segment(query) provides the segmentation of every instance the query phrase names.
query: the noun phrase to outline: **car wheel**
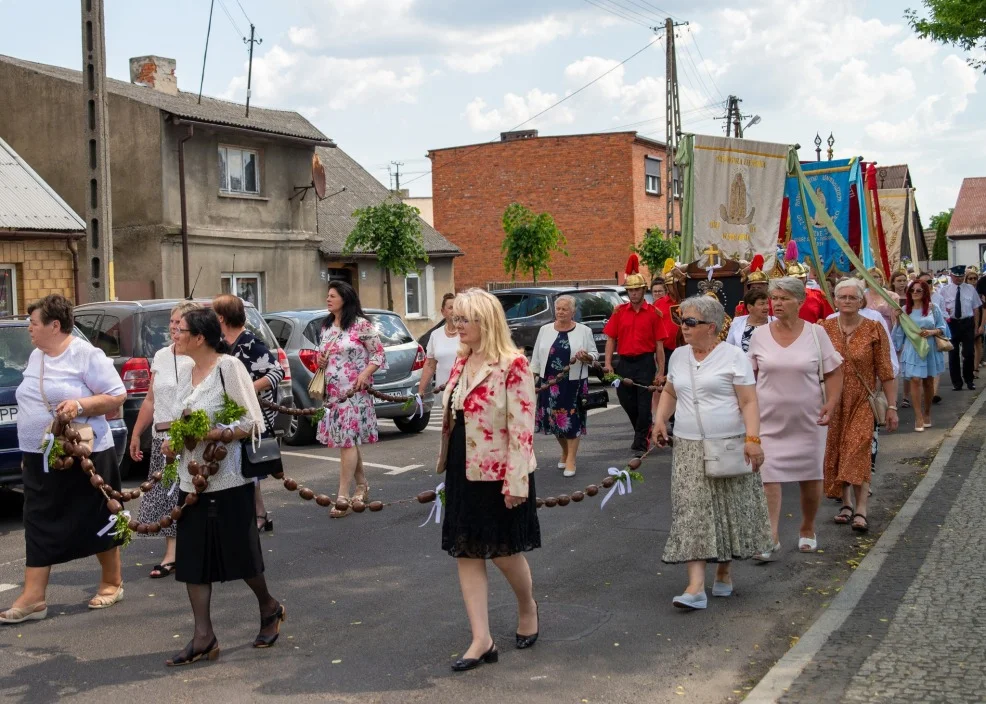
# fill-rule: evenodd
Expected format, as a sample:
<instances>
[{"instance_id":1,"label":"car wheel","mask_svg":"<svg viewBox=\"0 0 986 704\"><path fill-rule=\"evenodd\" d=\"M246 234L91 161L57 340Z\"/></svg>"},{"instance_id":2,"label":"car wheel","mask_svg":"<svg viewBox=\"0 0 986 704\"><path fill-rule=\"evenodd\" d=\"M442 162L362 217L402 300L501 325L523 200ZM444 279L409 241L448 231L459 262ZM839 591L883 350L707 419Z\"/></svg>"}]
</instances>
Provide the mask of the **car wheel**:
<instances>
[{"instance_id":1,"label":"car wheel","mask_svg":"<svg viewBox=\"0 0 986 704\"><path fill-rule=\"evenodd\" d=\"M420 433L428 426L430 419L430 412L420 417L416 415L408 418L397 418L393 419L395 424L400 431L404 433Z\"/></svg>"},{"instance_id":2,"label":"car wheel","mask_svg":"<svg viewBox=\"0 0 986 704\"><path fill-rule=\"evenodd\" d=\"M289 425L283 437L285 443L292 446L300 446L309 445L314 442L316 430L314 424L306 417L291 415Z\"/></svg>"}]
</instances>

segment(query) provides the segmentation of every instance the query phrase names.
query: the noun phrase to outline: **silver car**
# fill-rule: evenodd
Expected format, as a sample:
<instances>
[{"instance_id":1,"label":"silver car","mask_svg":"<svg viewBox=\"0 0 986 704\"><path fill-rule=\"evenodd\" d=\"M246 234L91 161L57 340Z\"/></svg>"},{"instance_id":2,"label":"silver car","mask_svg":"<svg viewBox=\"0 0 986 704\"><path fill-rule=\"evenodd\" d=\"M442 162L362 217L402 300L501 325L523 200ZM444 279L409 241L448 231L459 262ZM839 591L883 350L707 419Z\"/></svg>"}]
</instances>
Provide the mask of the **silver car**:
<instances>
[{"instance_id":1,"label":"silver car","mask_svg":"<svg viewBox=\"0 0 986 704\"><path fill-rule=\"evenodd\" d=\"M295 406L307 408L315 405L308 393L308 387L317 367L317 348L322 328L328 314L325 309L268 313L263 316L289 361ZM416 393L425 361L425 351L408 330L400 316L388 310L365 309L364 313L377 331L386 353L387 367L373 376L373 387L377 390L391 395L412 396ZM419 433L428 425L434 396L430 392L423 398L425 414L417 417L415 409L407 410L404 403L374 401L377 418L392 419L398 428L404 433ZM315 427L307 417L293 417L284 437L285 442L291 445L303 445L313 443L315 436Z\"/></svg>"}]
</instances>

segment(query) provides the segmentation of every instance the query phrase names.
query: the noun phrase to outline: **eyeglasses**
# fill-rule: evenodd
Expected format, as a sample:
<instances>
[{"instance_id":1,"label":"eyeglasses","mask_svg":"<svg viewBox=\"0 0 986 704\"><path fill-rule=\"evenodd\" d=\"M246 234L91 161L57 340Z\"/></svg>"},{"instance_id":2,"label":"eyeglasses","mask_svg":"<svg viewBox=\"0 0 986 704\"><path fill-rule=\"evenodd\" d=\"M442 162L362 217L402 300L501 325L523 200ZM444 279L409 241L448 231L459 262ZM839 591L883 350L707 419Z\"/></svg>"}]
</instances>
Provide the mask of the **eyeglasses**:
<instances>
[{"instance_id":1,"label":"eyeglasses","mask_svg":"<svg viewBox=\"0 0 986 704\"><path fill-rule=\"evenodd\" d=\"M191 335L191 330L187 328L181 328L176 326L175 329L174 327L175 332L182 333L190 333Z\"/></svg>"},{"instance_id":2,"label":"eyeglasses","mask_svg":"<svg viewBox=\"0 0 986 704\"><path fill-rule=\"evenodd\" d=\"M694 328L700 325L706 324L710 324L710 321L706 321L692 317L688 317L681 320L682 324L683 325L690 328Z\"/></svg>"},{"instance_id":3,"label":"eyeglasses","mask_svg":"<svg viewBox=\"0 0 986 704\"><path fill-rule=\"evenodd\" d=\"M461 316L452 316L452 322L456 325L465 325L471 322L479 323L478 319L474 321L467 317Z\"/></svg>"}]
</instances>

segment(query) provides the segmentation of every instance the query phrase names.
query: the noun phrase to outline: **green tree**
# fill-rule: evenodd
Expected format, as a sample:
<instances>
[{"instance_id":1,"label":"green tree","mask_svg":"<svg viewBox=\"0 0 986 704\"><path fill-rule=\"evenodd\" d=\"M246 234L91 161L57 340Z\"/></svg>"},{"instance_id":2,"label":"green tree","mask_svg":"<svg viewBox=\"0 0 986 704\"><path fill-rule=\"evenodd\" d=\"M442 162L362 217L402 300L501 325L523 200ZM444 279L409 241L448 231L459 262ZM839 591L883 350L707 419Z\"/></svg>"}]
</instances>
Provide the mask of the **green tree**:
<instances>
[{"instance_id":1,"label":"green tree","mask_svg":"<svg viewBox=\"0 0 986 704\"><path fill-rule=\"evenodd\" d=\"M931 217L930 223L932 228L936 231L936 236L934 241L931 259L937 261L943 261L948 259L947 239L946 236L954 208L947 211L943 211Z\"/></svg>"},{"instance_id":2,"label":"green tree","mask_svg":"<svg viewBox=\"0 0 986 704\"><path fill-rule=\"evenodd\" d=\"M386 272L388 310L394 310L392 283L392 275L404 276L417 270L419 261L428 262L428 256L424 249L418 209L401 202L388 201L376 206L370 206L356 210L353 214L358 220L345 242L343 253L348 255L356 252L375 253L380 267Z\"/></svg>"},{"instance_id":3,"label":"green tree","mask_svg":"<svg viewBox=\"0 0 986 704\"><path fill-rule=\"evenodd\" d=\"M975 52L982 56L982 50L986 49L986 0L921 0L929 13L929 17L918 17L917 10L909 9L905 10L905 17L914 31L922 38L930 38L939 43L957 46L968 52ZM976 68L986 70L986 58L968 58L968 64Z\"/></svg>"},{"instance_id":4,"label":"green tree","mask_svg":"<svg viewBox=\"0 0 986 704\"><path fill-rule=\"evenodd\" d=\"M637 254L642 264L648 268L652 277L658 275L663 269L665 261L669 258L677 260L680 253L680 234L666 239L663 232L659 227L652 227L646 231L645 236L639 244L631 246L631 251Z\"/></svg>"},{"instance_id":5,"label":"green tree","mask_svg":"<svg viewBox=\"0 0 986 704\"><path fill-rule=\"evenodd\" d=\"M505 234L501 250L505 270L514 280L518 270L525 272L530 271L535 285L541 273L551 274L549 263L554 252L560 252L567 257L568 253L564 248L567 241L556 225L552 216L547 213L534 214L530 209L518 203L513 203L504 210L502 223Z\"/></svg>"}]
</instances>

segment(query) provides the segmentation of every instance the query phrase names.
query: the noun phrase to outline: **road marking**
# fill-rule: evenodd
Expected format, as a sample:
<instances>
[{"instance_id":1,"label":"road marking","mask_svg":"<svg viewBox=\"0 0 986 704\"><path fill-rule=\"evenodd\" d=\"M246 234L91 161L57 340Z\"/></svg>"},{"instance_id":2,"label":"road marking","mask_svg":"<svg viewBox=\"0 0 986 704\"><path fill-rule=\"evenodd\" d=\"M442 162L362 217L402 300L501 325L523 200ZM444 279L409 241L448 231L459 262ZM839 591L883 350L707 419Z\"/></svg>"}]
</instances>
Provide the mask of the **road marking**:
<instances>
[{"instance_id":1,"label":"road marking","mask_svg":"<svg viewBox=\"0 0 986 704\"><path fill-rule=\"evenodd\" d=\"M398 467L390 465L367 462L362 463L367 467L379 468L389 470L386 474L391 475L399 474L425 466L420 464L409 465L404 467ZM342 459L334 457L281 450L281 454L289 456L328 461L339 463Z\"/></svg>"},{"instance_id":2,"label":"road marking","mask_svg":"<svg viewBox=\"0 0 986 704\"><path fill-rule=\"evenodd\" d=\"M12 584L0 584L0 592L2 592L17 588L18 585Z\"/></svg>"}]
</instances>

